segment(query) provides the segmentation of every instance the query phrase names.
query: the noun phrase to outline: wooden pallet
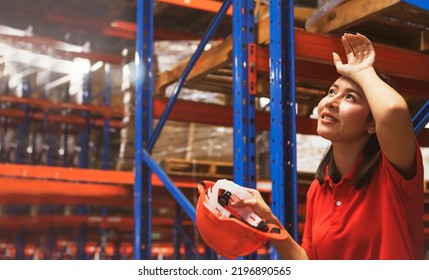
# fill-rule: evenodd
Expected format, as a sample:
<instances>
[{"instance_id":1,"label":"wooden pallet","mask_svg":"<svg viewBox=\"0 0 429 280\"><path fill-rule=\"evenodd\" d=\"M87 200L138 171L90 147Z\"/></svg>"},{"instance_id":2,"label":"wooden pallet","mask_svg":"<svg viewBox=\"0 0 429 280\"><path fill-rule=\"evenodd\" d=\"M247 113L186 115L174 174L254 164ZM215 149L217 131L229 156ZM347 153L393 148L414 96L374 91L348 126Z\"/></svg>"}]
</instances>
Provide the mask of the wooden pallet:
<instances>
[{"instance_id":1,"label":"wooden pallet","mask_svg":"<svg viewBox=\"0 0 429 280\"><path fill-rule=\"evenodd\" d=\"M175 158L167 158L162 160L160 164L163 168L167 174L172 175L184 176L201 177L216 178L220 178L233 179L233 163L231 162L216 161L206 160L190 160Z\"/></svg>"},{"instance_id":2,"label":"wooden pallet","mask_svg":"<svg viewBox=\"0 0 429 280\"><path fill-rule=\"evenodd\" d=\"M378 42L404 48L420 51L429 52L429 5L413 0L355 0L351 1L344 1L337 6L325 12L316 13L307 19L307 31L337 35L347 32L359 32Z\"/></svg>"}]
</instances>

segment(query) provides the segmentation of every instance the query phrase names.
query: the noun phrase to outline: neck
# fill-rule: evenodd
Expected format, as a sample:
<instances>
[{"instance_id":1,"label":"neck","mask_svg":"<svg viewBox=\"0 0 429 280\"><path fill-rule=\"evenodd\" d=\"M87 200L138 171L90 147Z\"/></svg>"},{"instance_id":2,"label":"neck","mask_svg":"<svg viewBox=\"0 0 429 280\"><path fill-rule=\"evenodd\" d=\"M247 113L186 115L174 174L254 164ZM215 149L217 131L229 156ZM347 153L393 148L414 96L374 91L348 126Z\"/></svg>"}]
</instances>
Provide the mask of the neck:
<instances>
[{"instance_id":1,"label":"neck","mask_svg":"<svg viewBox=\"0 0 429 280\"><path fill-rule=\"evenodd\" d=\"M352 170L363 151L364 147L367 142L367 138L366 141L361 141L352 143L348 142L346 143L338 143L340 142L333 143L333 151L334 161L337 169L341 176L342 177L349 173Z\"/></svg>"}]
</instances>

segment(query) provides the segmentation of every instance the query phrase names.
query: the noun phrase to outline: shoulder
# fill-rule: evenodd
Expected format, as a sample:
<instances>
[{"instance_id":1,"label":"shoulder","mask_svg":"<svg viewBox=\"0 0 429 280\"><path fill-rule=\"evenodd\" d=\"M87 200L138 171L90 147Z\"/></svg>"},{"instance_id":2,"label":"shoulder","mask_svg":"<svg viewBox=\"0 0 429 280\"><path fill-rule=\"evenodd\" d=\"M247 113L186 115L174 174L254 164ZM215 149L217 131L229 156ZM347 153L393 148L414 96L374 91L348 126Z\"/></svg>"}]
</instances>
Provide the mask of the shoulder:
<instances>
[{"instance_id":1,"label":"shoulder","mask_svg":"<svg viewBox=\"0 0 429 280\"><path fill-rule=\"evenodd\" d=\"M381 157L381 163L379 175L380 182L384 185L393 185L401 193L416 193L420 194L423 190L424 178L424 169L422 155L421 150L419 145L416 145L415 156L415 161L416 169L412 177L407 178L402 175L391 163L383 153ZM390 184L387 182L391 182Z\"/></svg>"},{"instance_id":2,"label":"shoulder","mask_svg":"<svg viewBox=\"0 0 429 280\"><path fill-rule=\"evenodd\" d=\"M415 148L415 155L414 159L415 171L410 177L404 177L402 173L391 163L384 153L381 153L381 167L382 171L386 172L395 179L402 181L413 181L414 179L418 179L423 178L423 173L424 171L422 154L420 146L417 144Z\"/></svg>"}]
</instances>

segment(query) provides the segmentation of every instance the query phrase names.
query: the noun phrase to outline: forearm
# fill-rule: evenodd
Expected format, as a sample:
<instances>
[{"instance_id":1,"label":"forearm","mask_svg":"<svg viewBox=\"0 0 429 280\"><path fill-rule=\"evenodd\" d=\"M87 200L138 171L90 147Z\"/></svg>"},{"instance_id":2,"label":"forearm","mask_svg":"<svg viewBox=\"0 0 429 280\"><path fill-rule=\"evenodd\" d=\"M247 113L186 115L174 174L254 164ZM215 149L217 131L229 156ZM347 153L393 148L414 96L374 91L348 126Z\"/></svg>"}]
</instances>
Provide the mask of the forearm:
<instances>
[{"instance_id":1,"label":"forearm","mask_svg":"<svg viewBox=\"0 0 429 280\"><path fill-rule=\"evenodd\" d=\"M395 90L383 81L376 73L374 69L371 67L355 73L353 79L362 89L370 107L375 124L375 130L379 144L381 149L388 159L404 177L411 178L415 173L415 139L411 117L405 99Z\"/></svg>"},{"instance_id":2,"label":"forearm","mask_svg":"<svg viewBox=\"0 0 429 280\"><path fill-rule=\"evenodd\" d=\"M271 243L274 247L278 253L281 259L290 260L307 260L309 259L304 249L291 237L288 232L288 238L284 240L271 240ZM286 230L277 218L273 215L266 221L276 225L287 232Z\"/></svg>"},{"instance_id":3,"label":"forearm","mask_svg":"<svg viewBox=\"0 0 429 280\"><path fill-rule=\"evenodd\" d=\"M309 259L305 251L293 238L289 236L286 240L272 240L271 242L274 247L278 253L280 257L280 259L289 260L307 260Z\"/></svg>"},{"instance_id":4,"label":"forearm","mask_svg":"<svg viewBox=\"0 0 429 280\"><path fill-rule=\"evenodd\" d=\"M366 97L376 124L391 125L397 128L399 124L405 120L408 122L409 117L410 118L407 104L404 98L394 89L380 78L376 73L374 67L369 67L369 68L361 70L354 74L352 78L362 89Z\"/></svg>"}]
</instances>

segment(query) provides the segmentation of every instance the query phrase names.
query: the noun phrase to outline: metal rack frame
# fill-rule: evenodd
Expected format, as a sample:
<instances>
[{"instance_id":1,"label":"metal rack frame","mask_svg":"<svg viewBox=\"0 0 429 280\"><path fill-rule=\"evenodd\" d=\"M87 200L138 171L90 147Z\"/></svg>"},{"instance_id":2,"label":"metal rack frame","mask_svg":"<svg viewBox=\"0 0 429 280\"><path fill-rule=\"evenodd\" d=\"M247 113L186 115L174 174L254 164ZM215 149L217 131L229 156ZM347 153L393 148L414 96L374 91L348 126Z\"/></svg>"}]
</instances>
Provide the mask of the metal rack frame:
<instances>
[{"instance_id":1,"label":"metal rack frame","mask_svg":"<svg viewBox=\"0 0 429 280\"><path fill-rule=\"evenodd\" d=\"M150 186L143 183L143 174L148 172L147 167L158 176L189 217L195 222L195 209L154 160L149 155L190 71L219 23L232 3L233 7L233 88L234 168L234 181L241 185L256 189L255 98L256 67L255 62L256 52L254 28L254 1L225 0L194 54L188 63L175 88L167 106L148 142L141 138L142 132L148 135L152 133L150 123L143 127L141 123L142 115L151 115L150 106L143 107L140 100L150 101L146 97L151 96L152 86L151 68L153 35L153 1L139 0L137 4L137 39L136 50L137 54L136 73L149 83L145 88L140 80L136 86L136 149L135 154L136 162L134 194L135 200L135 232L134 259L141 259L140 251L143 246L144 256L148 259L152 241L148 238L141 243L142 223L146 225L144 232L146 237L150 235L150 197L144 196L142 201L142 186L147 187L146 196L150 193ZM271 51L278 55L272 59L281 63L272 63L272 102L271 124L273 128L271 139L276 139L271 150L273 185L273 201L274 211L286 225L292 235L297 236L297 198L295 124L294 78L293 65L294 58L293 45L293 1L278 0L272 2L272 33L279 34L274 36ZM286 20L292 31L283 36L283 26ZM286 57L281 53L284 46L288 49ZM142 204L148 207L142 216ZM285 123L289 132L283 133ZM284 143L288 143L287 150L284 150ZM284 205L285 201L289 201L286 209ZM146 44L141 44L144 39Z\"/></svg>"},{"instance_id":2,"label":"metal rack frame","mask_svg":"<svg viewBox=\"0 0 429 280\"><path fill-rule=\"evenodd\" d=\"M270 4L270 75L271 153L272 209L294 238L298 239L297 222L297 185L296 152L295 71L293 0L272 0ZM255 163L255 130L254 85L256 76L254 35L253 0L240 1L234 0L233 5L233 96L234 160L234 181L241 185L256 188ZM201 54L202 50L218 22L231 4L231 0L225 0L219 11L193 56L192 56L178 82L164 112L147 145L136 150L136 161L141 161L158 176L172 195L190 218L195 222L195 209L159 166L149 155L191 69ZM428 119L420 116L427 116L429 109L422 108L422 112L416 117L415 122L426 123ZM146 1L146 10L138 14L138 18L142 16L153 17L148 12L152 1ZM151 34L153 26L145 25L143 29L145 34ZM140 180L136 179L135 188L137 198ZM141 178L141 168L136 168L136 178ZM140 58L145 50L137 46L137 51ZM136 226L136 241L141 231L140 226ZM144 249L150 248L150 240L143 244ZM141 248L141 244L135 242L135 250ZM277 259L279 255L274 252L270 258ZM139 42L143 33L138 31L137 34ZM146 48L146 55L151 55L151 49ZM140 126L136 126L136 135L140 133ZM150 60L147 60L146 69L150 69ZM138 6L142 6L144 1L138 0ZM135 218L139 220L143 218L136 214ZM139 23L136 30L140 30L142 27ZM135 254L136 259L140 258L140 254ZM149 83L154 82L149 76ZM141 213L136 207L136 213ZM137 111L142 109L137 107Z\"/></svg>"},{"instance_id":3,"label":"metal rack frame","mask_svg":"<svg viewBox=\"0 0 429 280\"><path fill-rule=\"evenodd\" d=\"M234 93L238 93L234 100L233 110L205 104L200 108L195 109L197 115L205 110L221 112L222 116L203 120L216 125L232 125L234 129L234 181L249 187L255 187L254 143L255 125L267 129L271 125L271 166L273 211L290 232L292 236L297 237L296 145L295 140L297 120L295 110L294 36L307 36L284 26L293 27L293 1L279 0L271 0L270 12L273 23L270 27L271 41L269 55L266 55L266 69L270 60L271 91L271 105L270 115L265 112L255 112L253 107L254 97L252 93L254 54L253 35L246 32L253 28L252 14L241 14L233 15L233 20L239 22L234 28L234 34L239 34L239 40L234 40L234 70L238 77L234 82ZM156 137L152 127L152 117L160 118L162 124L169 116L182 121L192 121L192 118L180 114L191 103L183 101L152 100L153 82L152 64L153 56L153 1L138 0L137 54L136 62L138 72L136 115L136 144L141 145L135 149L136 172L117 172L49 167L41 168L2 164L0 175L9 176L18 176L30 173L34 175L11 181L7 184L10 191L17 182L23 182L23 187L16 192L30 193L30 184L35 185L31 180L39 176L47 181L58 178L58 182L39 183L56 195L60 190L71 189L78 193L82 190L76 182L87 183L99 178L105 179L102 183L113 185L92 184L97 188L93 189L90 196L80 200L74 199L73 204L89 204L103 196L107 196L111 190L110 203L123 203L112 198L122 196L126 187L118 187L113 184L134 185L134 225L131 218L124 219L122 226L133 227L135 235L134 252L134 259L151 259L151 236L152 224L157 224L157 219L152 219L152 187L164 185L178 203L177 218L173 225L180 237L175 243L176 257L180 256L178 244L183 241L192 243L182 230L183 212L195 223L195 208L180 191L181 184L169 178L150 155L157 138L162 129L162 125L156 128ZM92 125L104 126L103 161L102 169L106 169L107 151L109 136L109 127L120 127L120 122L109 119L114 112L108 108L110 89L106 83L106 107L63 103L54 105L45 100L34 100L30 98L15 99L11 96L0 96L0 101L20 103L23 110L19 112L6 108L0 114L2 123L8 118L15 118L20 121L24 129L28 129L28 122L33 119L42 120L46 124L52 121L65 125L64 135L67 140L67 124L84 124L86 129L82 132L88 134ZM88 231L87 216L78 216L71 219L80 225L77 239L78 257L84 260L85 254L84 250ZM427 102L413 118L416 135L421 132L429 119L429 102ZM38 202L28 197L15 196L11 198L2 198L9 205L24 203L52 203L52 199L43 196ZM252 11L254 1L225 0L223 9L227 10L231 3L240 10ZM26 229L21 229L15 238L19 256L23 258L26 241ZM81 115L72 119L56 116L48 110L54 106L66 116L69 109L82 111ZM49 228L50 249L54 251L55 243L58 238L55 228ZM95 111L103 115L104 120L89 118L89 114L84 112ZM425 1L413 0L405 0L415 5L422 4L424 8L429 9ZM196 258L195 248L190 248L186 258ZM177 97L186 78L185 74L175 91ZM326 39L320 48L332 48L330 40ZM321 53L319 57L305 57L309 60L326 60ZM416 59L408 62L411 66L422 57L416 55ZM215 22L222 19L221 13L217 13ZM44 112L34 111L33 107L40 107ZM386 59L389 55L381 55L381 50L378 57ZM215 28L211 25L207 34L213 32ZM84 157L81 161L82 168L86 166ZM408 74L408 68L404 66L403 74ZM388 48L379 49L394 54ZM53 172L59 172L63 177L59 178ZM107 213L103 212L102 218L108 219ZM385 63L393 70L393 63ZM191 62L186 71L192 71ZM270 258L279 258L275 252ZM103 233L101 228L100 241L102 243ZM130 204L131 194L126 203ZM63 221L62 217L52 217ZM244 80L249 87L243 86ZM106 81L110 81L110 77L106 76ZM420 84L410 86L418 88ZM200 54L195 54L196 61ZM106 75L111 75L106 68ZM240 115L234 114L239 109ZM428 74L421 73L422 78ZM43 189L37 188L40 194ZM208 34L204 40L210 39ZM74 179L66 179L69 175ZM205 258L215 258L211 255ZM1 178L2 183L7 182Z\"/></svg>"}]
</instances>

